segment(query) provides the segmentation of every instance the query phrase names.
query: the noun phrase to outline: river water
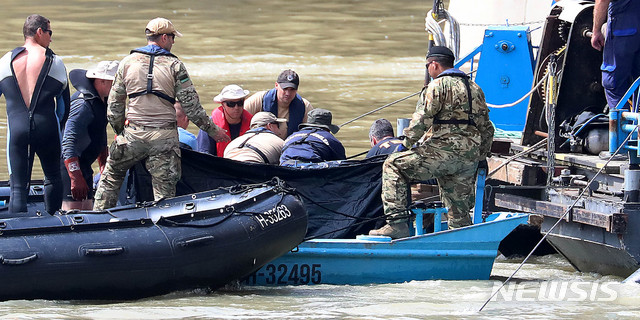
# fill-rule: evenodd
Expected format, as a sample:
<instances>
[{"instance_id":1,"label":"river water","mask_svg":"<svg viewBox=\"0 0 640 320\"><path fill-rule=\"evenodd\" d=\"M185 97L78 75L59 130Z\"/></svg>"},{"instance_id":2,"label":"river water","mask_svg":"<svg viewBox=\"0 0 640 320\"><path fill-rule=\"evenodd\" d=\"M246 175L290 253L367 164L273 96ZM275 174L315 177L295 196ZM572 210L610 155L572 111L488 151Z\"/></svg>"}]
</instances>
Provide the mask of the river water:
<instances>
[{"instance_id":1,"label":"river water","mask_svg":"<svg viewBox=\"0 0 640 320\"><path fill-rule=\"evenodd\" d=\"M98 61L120 59L131 49L145 44L143 33L147 21L157 16L168 17L185 36L176 40L173 51L185 62L207 111L214 109L213 97L227 84L236 83L253 92L272 88L278 74L285 69L293 67L301 76L300 94L310 100L314 106L332 110L335 124L341 124L377 107L419 91L423 82L426 45L424 17L431 2L402 0L389 1L333 0L266 1L250 0L223 1L171 0L158 1L34 0L18 4L14 1L1 0L0 52L5 52L23 43L21 29L25 17L32 13L39 13L51 19L54 32L51 48L62 57L68 69L89 68ZM264 319L401 319L449 318L509 319L516 317L535 319L569 319L640 318L640 285L620 285L621 279L577 272L559 255L531 259L517 274L511 298L501 295L481 312L477 312L499 283L513 272L521 260L496 259L492 281L420 281L391 285L287 287L276 288L231 286L215 292L197 291L183 292L131 302L23 301L0 302L0 318L5 319ZM414 97L343 127L337 135L351 156L369 148L368 129L371 122L381 116L393 120L410 116L417 101ZM588 295L561 295L554 299L541 299L537 294L552 285L575 285ZM5 141L6 113L3 109L0 113L0 139ZM0 163L0 179L7 179L6 161ZM42 178L37 164L34 168L34 178ZM0 97L0 108L5 109L4 99Z\"/></svg>"}]
</instances>

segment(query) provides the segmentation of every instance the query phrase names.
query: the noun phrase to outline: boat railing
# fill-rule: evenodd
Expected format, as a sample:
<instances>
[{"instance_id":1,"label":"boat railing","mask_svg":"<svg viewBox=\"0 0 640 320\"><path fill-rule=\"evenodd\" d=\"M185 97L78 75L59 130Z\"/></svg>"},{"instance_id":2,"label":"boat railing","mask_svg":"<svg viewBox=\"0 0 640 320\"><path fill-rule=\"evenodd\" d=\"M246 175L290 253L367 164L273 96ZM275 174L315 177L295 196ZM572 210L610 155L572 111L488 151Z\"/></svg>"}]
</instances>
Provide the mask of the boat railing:
<instances>
[{"instance_id":1,"label":"boat railing","mask_svg":"<svg viewBox=\"0 0 640 320\"><path fill-rule=\"evenodd\" d=\"M638 132L637 128L640 124L639 102L640 90L640 77L636 79L617 105L609 111L609 153L613 155L619 150L628 151L630 164L640 164L640 150L638 147ZM627 111L625 107L630 99L632 99L631 111Z\"/></svg>"},{"instance_id":2,"label":"boat railing","mask_svg":"<svg viewBox=\"0 0 640 320\"><path fill-rule=\"evenodd\" d=\"M468 73L471 77L471 79L474 79L474 73L475 75L474 67L476 56L480 54L482 50L483 45L481 44L468 54L454 63L454 67L459 69L460 68L469 61L469 73Z\"/></svg>"},{"instance_id":3,"label":"boat railing","mask_svg":"<svg viewBox=\"0 0 640 320\"><path fill-rule=\"evenodd\" d=\"M411 211L415 216L415 235L425 235L424 214L433 214L433 233L442 231L442 215L448 213L448 210L441 201L434 201L429 203L425 203L421 201L417 201L411 205ZM477 171L475 197L475 205L473 209L473 214L472 218L473 224L478 224L483 222L484 194L485 183L487 175L487 168L480 166Z\"/></svg>"}]
</instances>

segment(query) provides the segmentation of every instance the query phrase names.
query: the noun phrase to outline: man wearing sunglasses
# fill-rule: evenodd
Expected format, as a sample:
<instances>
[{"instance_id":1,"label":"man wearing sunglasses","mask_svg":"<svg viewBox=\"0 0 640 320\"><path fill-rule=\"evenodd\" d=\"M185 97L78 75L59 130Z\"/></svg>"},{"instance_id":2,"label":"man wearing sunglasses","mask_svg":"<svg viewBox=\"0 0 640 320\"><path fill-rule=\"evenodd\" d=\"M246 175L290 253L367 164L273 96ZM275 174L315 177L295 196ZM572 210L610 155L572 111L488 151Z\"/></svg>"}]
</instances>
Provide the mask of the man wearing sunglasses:
<instances>
[{"instance_id":1,"label":"man wearing sunglasses","mask_svg":"<svg viewBox=\"0 0 640 320\"><path fill-rule=\"evenodd\" d=\"M35 154L39 157L45 177L44 186L45 210L51 214L60 209L62 204L63 188L60 164L61 154L61 130L69 114L70 101L68 80L66 70L62 60L49 49L53 34L50 21L44 17L36 14L28 16L23 27L24 45L9 52L0 59L0 95L5 95L8 124L8 146L7 150L11 192L9 206L9 214L27 213L27 199L32 168Z\"/></svg>"},{"instance_id":2,"label":"man wearing sunglasses","mask_svg":"<svg viewBox=\"0 0 640 320\"><path fill-rule=\"evenodd\" d=\"M250 122L253 115L244 109L245 98L250 92L237 85L233 84L224 87L220 93L213 100L221 105L212 112L212 119L215 124L225 130L230 139L234 139L242 135L250 129ZM200 130L197 139L197 151L222 157L229 142L217 142L208 136L206 132Z\"/></svg>"},{"instance_id":3,"label":"man wearing sunglasses","mask_svg":"<svg viewBox=\"0 0 640 320\"><path fill-rule=\"evenodd\" d=\"M289 69L283 71L278 77L275 84L275 88L268 91L261 91L256 93L247 99L245 103L245 109L252 114L262 111L267 111L273 113L276 117L287 119L287 123L281 123L281 127L283 135L280 137L284 139L297 131L300 124L307 122L307 114L314 108L307 99L303 98L297 93L299 85L299 75L294 71Z\"/></svg>"},{"instance_id":4,"label":"man wearing sunglasses","mask_svg":"<svg viewBox=\"0 0 640 320\"><path fill-rule=\"evenodd\" d=\"M109 156L95 194L94 210L103 210L115 206L120 188L127 170L138 162L144 160L144 164L151 175L155 200L175 196L176 184L181 176L180 150L174 103L178 101L189 119L217 141L230 141L223 129L215 125L207 115L199 101L199 97L183 63L170 52L177 36L183 36L174 27L171 21L163 18L155 18L147 24L145 31L147 46L135 49L120 62L108 100L107 118L117 135L109 150Z\"/></svg>"}]
</instances>

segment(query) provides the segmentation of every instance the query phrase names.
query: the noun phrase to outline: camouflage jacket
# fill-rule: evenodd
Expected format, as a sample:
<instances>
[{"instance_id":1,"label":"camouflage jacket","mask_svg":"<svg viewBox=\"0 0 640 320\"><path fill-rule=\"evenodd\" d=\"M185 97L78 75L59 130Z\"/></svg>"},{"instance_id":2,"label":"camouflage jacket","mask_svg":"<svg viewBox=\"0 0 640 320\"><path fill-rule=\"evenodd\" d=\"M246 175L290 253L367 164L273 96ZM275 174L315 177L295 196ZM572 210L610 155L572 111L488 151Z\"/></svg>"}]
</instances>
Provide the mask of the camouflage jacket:
<instances>
[{"instance_id":1,"label":"camouflage jacket","mask_svg":"<svg viewBox=\"0 0 640 320\"><path fill-rule=\"evenodd\" d=\"M154 45L150 45L135 50L120 62L108 99L107 117L116 134L120 134L124 130L125 119L143 126L158 127L165 127L176 123L176 115L175 110L171 102L153 94L145 94L130 98L127 106L127 98L130 94L146 90L148 73L151 54L156 54L153 67L152 89L161 92L170 97L175 97L181 104L187 117L201 129L213 137L220 128L213 123L200 103L199 97L183 63L176 57L160 47Z\"/></svg>"},{"instance_id":2,"label":"camouflage jacket","mask_svg":"<svg viewBox=\"0 0 640 320\"><path fill-rule=\"evenodd\" d=\"M494 129L489 119L488 110L483 92L477 84L469 80L473 105L471 116L476 125L464 124L434 124L434 119L445 120L467 120L469 107L467 90L464 80L458 75L465 75L462 71L455 69L448 69L423 89L409 125L403 132L406 137L405 146L409 147L416 143L430 128L430 134L418 148L435 148L447 152L453 152L466 159L478 161L484 159L489 154L493 139Z\"/></svg>"}]
</instances>

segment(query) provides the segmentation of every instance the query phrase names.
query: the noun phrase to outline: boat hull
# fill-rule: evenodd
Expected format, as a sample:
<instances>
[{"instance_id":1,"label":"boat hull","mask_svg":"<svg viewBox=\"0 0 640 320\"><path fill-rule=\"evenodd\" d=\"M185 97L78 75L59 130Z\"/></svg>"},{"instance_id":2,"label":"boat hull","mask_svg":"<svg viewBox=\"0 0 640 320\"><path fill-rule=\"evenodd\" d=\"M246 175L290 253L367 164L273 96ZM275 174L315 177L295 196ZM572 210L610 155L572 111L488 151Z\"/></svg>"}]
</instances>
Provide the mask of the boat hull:
<instances>
[{"instance_id":1,"label":"boat hull","mask_svg":"<svg viewBox=\"0 0 640 320\"><path fill-rule=\"evenodd\" d=\"M241 190L218 190L164 200L147 206L135 206L115 209L110 212L82 212L52 216L0 219L0 299L133 299L167 293L172 291L202 287L216 288L249 274L273 259L285 253L302 241L306 231L307 222L306 211L297 195L278 185L263 185Z\"/></svg>"},{"instance_id":2,"label":"boat hull","mask_svg":"<svg viewBox=\"0 0 640 320\"><path fill-rule=\"evenodd\" d=\"M548 234L547 240L580 272L593 272L605 275L613 275L621 277L627 277L636 271L640 266L638 260L632 256L633 252L638 253L633 246L626 245L626 238L636 237L635 230L628 230L627 235L620 235L608 232L604 229L588 225L562 221ZM548 231L557 219L546 217L541 229Z\"/></svg>"},{"instance_id":3,"label":"boat hull","mask_svg":"<svg viewBox=\"0 0 640 320\"><path fill-rule=\"evenodd\" d=\"M355 240L345 239L317 239L304 242L294 250L268 264L242 281L247 285L279 285L346 284L396 283L417 280L469 280L488 279L490 275L500 241L516 227L527 222L527 214L509 214L492 221L458 229L395 240L385 237L361 237Z\"/></svg>"}]
</instances>

